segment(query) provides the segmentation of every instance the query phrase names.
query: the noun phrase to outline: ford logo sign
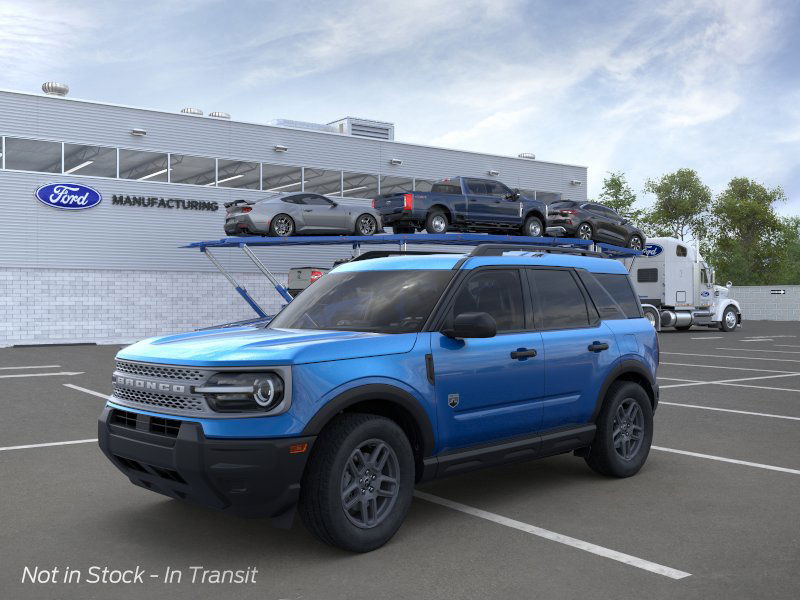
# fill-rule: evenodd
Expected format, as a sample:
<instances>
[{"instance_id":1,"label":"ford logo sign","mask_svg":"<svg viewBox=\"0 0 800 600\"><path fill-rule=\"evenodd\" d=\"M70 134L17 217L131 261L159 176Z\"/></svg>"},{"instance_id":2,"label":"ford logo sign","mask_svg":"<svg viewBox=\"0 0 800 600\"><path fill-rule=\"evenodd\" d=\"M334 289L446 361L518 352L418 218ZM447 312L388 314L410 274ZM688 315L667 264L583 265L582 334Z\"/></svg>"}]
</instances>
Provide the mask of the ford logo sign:
<instances>
[{"instance_id":1,"label":"ford logo sign","mask_svg":"<svg viewBox=\"0 0 800 600\"><path fill-rule=\"evenodd\" d=\"M663 252L663 247L657 244L646 244L644 249L642 251L643 256L653 257L658 255Z\"/></svg>"},{"instance_id":2,"label":"ford logo sign","mask_svg":"<svg viewBox=\"0 0 800 600\"><path fill-rule=\"evenodd\" d=\"M708 291L705 291L701 292L701 294L702 297L706 297L710 296L710 292Z\"/></svg>"},{"instance_id":3,"label":"ford logo sign","mask_svg":"<svg viewBox=\"0 0 800 600\"><path fill-rule=\"evenodd\" d=\"M42 203L56 208L68 210L77 210L90 208L99 204L102 200L102 195L97 191L90 187L78 184L68 183L45 184L36 189L35 194L36 198Z\"/></svg>"}]
</instances>

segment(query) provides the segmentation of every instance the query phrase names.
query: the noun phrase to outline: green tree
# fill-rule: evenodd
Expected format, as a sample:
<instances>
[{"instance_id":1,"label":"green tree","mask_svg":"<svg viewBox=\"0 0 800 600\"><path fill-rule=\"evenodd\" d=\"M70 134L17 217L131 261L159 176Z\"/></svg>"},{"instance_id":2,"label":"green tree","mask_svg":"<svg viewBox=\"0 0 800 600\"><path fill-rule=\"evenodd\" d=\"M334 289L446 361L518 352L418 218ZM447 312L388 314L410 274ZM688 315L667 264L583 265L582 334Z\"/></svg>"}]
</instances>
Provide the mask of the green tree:
<instances>
[{"instance_id":1,"label":"green tree","mask_svg":"<svg viewBox=\"0 0 800 600\"><path fill-rule=\"evenodd\" d=\"M687 168L682 168L673 173L666 174L657 180L646 180L644 191L655 195L656 199L654 205L644 216L644 224L651 234L662 236L672 236L684 240L691 238L696 240L704 238L707 232L706 221L708 211L712 198L710 189L704 185L695 171Z\"/></svg>"},{"instance_id":2,"label":"green tree","mask_svg":"<svg viewBox=\"0 0 800 600\"><path fill-rule=\"evenodd\" d=\"M774 210L774 203L786 200L781 187L770 189L745 177L731 179L725 190L716 197L711 208L711 221L713 232L711 239L711 250L708 257L716 270L720 281L730 280L739 285L758 285L780 283L783 278L792 277L788 250L792 243L797 243L797 223L792 220L781 220Z\"/></svg>"},{"instance_id":3,"label":"green tree","mask_svg":"<svg viewBox=\"0 0 800 600\"><path fill-rule=\"evenodd\" d=\"M624 173L620 171L618 172L608 172L603 184L603 188L598 199L600 203L614 210L625 218L630 220L637 224L641 219L643 215L643 211L634 207L637 197L628 183Z\"/></svg>"}]
</instances>

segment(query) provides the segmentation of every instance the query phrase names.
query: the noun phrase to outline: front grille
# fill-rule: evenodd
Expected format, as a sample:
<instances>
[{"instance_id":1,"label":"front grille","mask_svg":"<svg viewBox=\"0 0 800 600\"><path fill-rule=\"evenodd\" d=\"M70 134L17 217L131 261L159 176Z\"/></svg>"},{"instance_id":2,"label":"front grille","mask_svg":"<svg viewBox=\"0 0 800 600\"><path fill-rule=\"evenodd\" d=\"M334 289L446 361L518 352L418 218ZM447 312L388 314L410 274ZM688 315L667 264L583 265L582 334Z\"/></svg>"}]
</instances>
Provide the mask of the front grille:
<instances>
[{"instance_id":1,"label":"front grille","mask_svg":"<svg viewBox=\"0 0 800 600\"><path fill-rule=\"evenodd\" d=\"M151 377L167 379L196 381L200 381L204 379L205 375L203 371L199 369L165 366L161 366L118 360L116 362L116 370L122 373Z\"/></svg>"},{"instance_id":2,"label":"front grille","mask_svg":"<svg viewBox=\"0 0 800 600\"><path fill-rule=\"evenodd\" d=\"M118 398L129 401L149 406L153 406L183 411L190 411L205 412L205 404L203 399L198 397L172 395L132 389L114 385L113 390L113 395Z\"/></svg>"}]
</instances>

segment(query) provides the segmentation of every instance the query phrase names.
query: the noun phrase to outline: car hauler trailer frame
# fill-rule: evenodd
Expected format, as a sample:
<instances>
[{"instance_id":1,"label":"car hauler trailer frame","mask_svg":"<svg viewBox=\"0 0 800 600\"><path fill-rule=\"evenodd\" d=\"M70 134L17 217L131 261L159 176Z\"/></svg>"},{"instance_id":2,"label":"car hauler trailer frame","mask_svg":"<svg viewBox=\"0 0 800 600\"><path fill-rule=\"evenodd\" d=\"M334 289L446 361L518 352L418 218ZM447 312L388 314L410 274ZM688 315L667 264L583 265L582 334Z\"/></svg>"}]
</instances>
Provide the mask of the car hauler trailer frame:
<instances>
[{"instance_id":1,"label":"car hauler trailer frame","mask_svg":"<svg viewBox=\"0 0 800 600\"><path fill-rule=\"evenodd\" d=\"M681 331L690 329L693 325L719 328L724 331L732 331L741 325L742 317L740 306L737 301L729 297L730 282L725 287L715 285L713 269L702 259L697 249L676 238L650 238L640 256L624 259L646 315L658 330L664 327L672 327Z\"/></svg>"},{"instance_id":2,"label":"car hauler trailer frame","mask_svg":"<svg viewBox=\"0 0 800 600\"><path fill-rule=\"evenodd\" d=\"M624 259L639 256L641 251L588 240L565 238L470 234L388 234L367 237L353 236L232 237L216 240L195 242L182 247L199 249L226 278L257 315L256 319L228 324L232 326L267 320L271 318L249 293L217 259L212 250L220 248L237 248L243 251L261 273L265 275L279 295L288 303L294 298L257 255L253 252L252 247L277 247L323 245L350 245L353 250L353 259L363 259L370 256L409 253L407 245L484 246L482 252L534 251L547 252L566 252L608 258ZM398 245L397 251L375 251L361 255L361 245ZM410 251L419 254L436 252Z\"/></svg>"}]
</instances>

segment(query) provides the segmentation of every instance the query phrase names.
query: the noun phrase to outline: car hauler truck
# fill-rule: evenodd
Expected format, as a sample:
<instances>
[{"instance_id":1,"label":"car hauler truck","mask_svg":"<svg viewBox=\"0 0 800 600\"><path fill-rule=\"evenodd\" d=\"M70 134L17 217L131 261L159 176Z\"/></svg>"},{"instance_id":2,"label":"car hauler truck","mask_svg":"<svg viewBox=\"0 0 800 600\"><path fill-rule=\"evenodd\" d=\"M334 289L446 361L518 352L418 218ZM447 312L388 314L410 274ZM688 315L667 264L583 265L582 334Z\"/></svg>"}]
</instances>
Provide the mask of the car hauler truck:
<instances>
[{"instance_id":1,"label":"car hauler truck","mask_svg":"<svg viewBox=\"0 0 800 600\"><path fill-rule=\"evenodd\" d=\"M678 330L688 330L692 325L718 328L726 332L735 330L741 323L742 315L738 302L729 297L731 282L724 286L715 285L713 269L705 263L697 250L677 238L650 238L641 256L624 259L646 315L658 331L663 327L673 327Z\"/></svg>"}]
</instances>

